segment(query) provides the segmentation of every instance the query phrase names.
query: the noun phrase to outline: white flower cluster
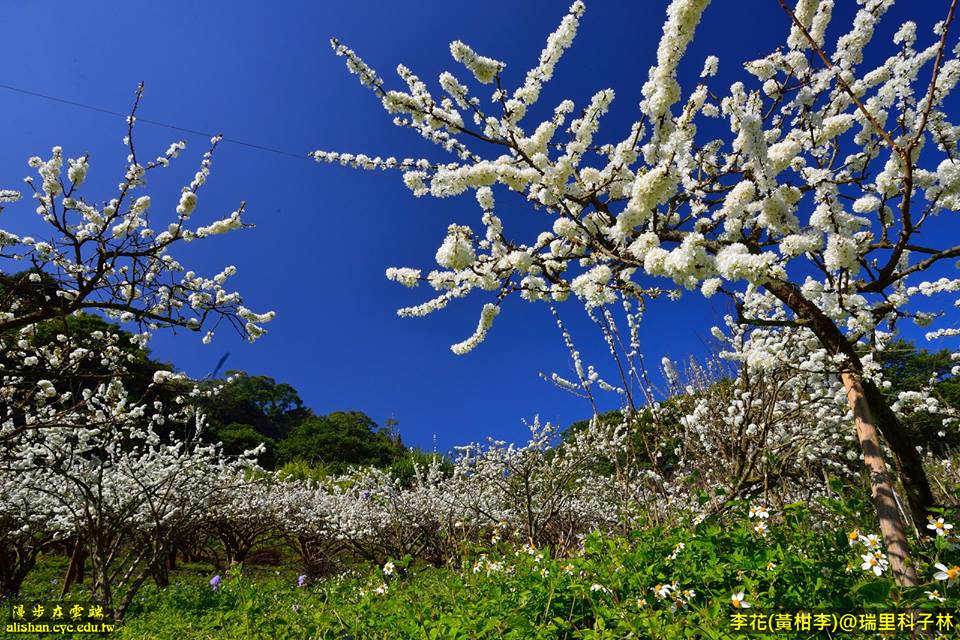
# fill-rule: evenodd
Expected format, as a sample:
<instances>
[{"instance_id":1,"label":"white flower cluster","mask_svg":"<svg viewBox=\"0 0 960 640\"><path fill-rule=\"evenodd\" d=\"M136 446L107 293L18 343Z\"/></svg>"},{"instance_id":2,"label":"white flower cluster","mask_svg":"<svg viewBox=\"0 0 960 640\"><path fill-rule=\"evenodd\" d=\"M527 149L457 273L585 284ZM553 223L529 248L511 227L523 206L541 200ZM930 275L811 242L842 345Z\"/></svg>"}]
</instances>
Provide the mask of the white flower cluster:
<instances>
[{"instance_id":1,"label":"white flower cluster","mask_svg":"<svg viewBox=\"0 0 960 640\"><path fill-rule=\"evenodd\" d=\"M511 96L502 88L493 96L503 113L491 116L452 73L442 73L440 84L449 97L438 102L408 69L399 70L410 92L387 92L378 76L353 52L337 44L337 52L383 100L388 111L406 114L399 121L455 154L460 161L447 164L314 152L317 159L366 168L399 168L414 194L446 197L476 189L487 233L477 236L466 226L453 225L437 253L437 261L447 270L430 281L442 291L438 297L402 315L423 315L475 290L518 292L526 300L564 300L571 290L589 309L651 293L634 282L643 274L663 277L687 289L700 288L706 296L729 289L723 283L761 285L778 294L798 316L822 311L839 329L832 340L844 340L845 325L855 325L854 339L905 314L904 303L891 305L881 292L909 295L901 288L907 278L957 254L957 247L925 246L920 254L907 246L923 227L915 222L960 202L960 170L952 159L958 136L942 111L943 100L960 78L960 58L946 54L932 99L922 93L906 116L908 134L895 140L883 127L895 105L910 102L920 70L945 50L939 41L916 51L916 29L908 24L895 36L896 52L875 69L854 73L890 1L873 0L862 7L832 53L836 68L814 68L804 51L823 48L833 2L798 1L786 47L744 65L762 86L751 90L743 81L732 84L727 95L717 99L700 84L677 114L673 110L683 97L676 73L708 4L707 0L670 1L656 60L643 89L643 116L618 144L596 144L600 119L613 97L613 90L598 91L580 117L568 122L574 103L564 100L549 119L523 126L524 119L576 34L585 9L576 1L549 38L538 62ZM519 244L507 238L502 220L494 214L494 185L520 192L552 218L533 244ZM450 49L481 83L491 82L504 65L456 41ZM696 116L728 119L732 136L697 145ZM787 264L803 259L819 279L798 293ZM920 166L919 150L949 154L931 171ZM718 58L709 56L701 76L706 82L716 73ZM409 287L411 270L394 270L391 276ZM457 109L473 115L473 128ZM554 142L565 129L568 142ZM908 146L912 165L903 162ZM926 198L927 209L913 211ZM495 152L485 158L483 144Z\"/></svg>"},{"instance_id":2,"label":"white flower cluster","mask_svg":"<svg viewBox=\"0 0 960 640\"><path fill-rule=\"evenodd\" d=\"M94 595L117 620L122 617L146 579L161 576L167 555L230 500L231 492L251 470L257 450L229 460L214 446L199 443L205 417L195 409L204 392L185 376L161 369L134 384L150 334L118 332L87 312L94 309L123 322L136 322L141 329L177 326L198 330L212 319L238 324L252 340L263 333L262 324L273 319L273 313L258 314L242 306L240 295L222 287L237 270L231 265L210 279L187 270L169 254L173 244L240 227L240 210L221 222L191 230L186 226L197 205L197 193L209 176L213 150L206 152L193 179L183 189L172 220L159 232L151 222L152 199L139 193L148 172L167 165L186 147L181 141L147 164L138 162L132 136L135 115L128 118L128 165L117 195L98 208L78 194L89 170L87 158L67 159L67 181L63 181L63 150L54 146L49 160L29 159L43 181L38 189L28 177L42 222L49 227L49 242L0 230L0 258L30 266L3 276L5 296L0 309L0 581L5 595L15 594L39 555L55 543L69 543L76 549L72 562L92 561ZM3 191L2 202L16 201L19 194ZM247 497L249 508L263 507Z\"/></svg>"},{"instance_id":3,"label":"white flower cluster","mask_svg":"<svg viewBox=\"0 0 960 640\"><path fill-rule=\"evenodd\" d=\"M597 424L568 436L561 445L557 440L557 428L533 420L530 441L523 447L499 441L463 447L450 469L438 458L427 467L419 468L408 484L402 484L386 471L366 467L322 482L288 480L272 487L273 505L260 513L292 542L309 574L336 564L339 551L345 548L380 561L409 554L434 562L448 561L465 540L499 542L508 532L536 548L551 545L558 554L578 546L582 536L596 529L611 531L628 527L638 513L634 500L638 494L655 501L646 474L610 474L598 472L600 461L615 461L624 443L624 431L621 425L606 427ZM498 565L480 562L474 571L497 572Z\"/></svg>"},{"instance_id":4,"label":"white flower cluster","mask_svg":"<svg viewBox=\"0 0 960 640\"><path fill-rule=\"evenodd\" d=\"M496 75L505 65L497 60L476 54L472 48L460 41L455 41L450 44L450 51L453 58L462 64L473 74L477 81L486 84L492 83Z\"/></svg>"},{"instance_id":5,"label":"white flower cluster","mask_svg":"<svg viewBox=\"0 0 960 640\"><path fill-rule=\"evenodd\" d=\"M823 474L852 478L858 469L850 464L857 444L849 436L847 398L832 365L815 337L806 330L780 327L747 328L728 315L725 330L715 328L713 334L727 347L720 355L737 366L728 384L716 384L710 370L697 367L692 372L693 394L684 399L683 432L678 452L680 473L689 474L707 487L720 487L713 509L735 496L751 495L761 482L776 487L785 500L807 499L823 493ZM753 317L774 320L785 316L782 306L768 295L752 294L744 300L743 312ZM751 508L751 516L766 517L765 507Z\"/></svg>"},{"instance_id":6,"label":"white flower cluster","mask_svg":"<svg viewBox=\"0 0 960 640\"><path fill-rule=\"evenodd\" d=\"M187 224L197 205L197 192L209 177L213 150L220 139L215 137L191 183L183 189L172 221L159 228L151 220L151 196L137 195L147 173L166 166L185 148L184 142L175 143L162 155L143 166L137 162L132 137L127 137L131 158L118 195L99 208L89 204L78 192L88 169L87 158L69 159L68 184L62 184L62 150L55 146L48 161L32 157L28 163L39 171L43 187L34 190L38 216L56 231L48 243L0 229L0 259L32 265L36 275L44 272L59 299L44 298L40 310L5 309L0 316L0 328L19 328L27 323L96 308L110 317L148 327L180 326L195 330L214 318L234 323L239 314L241 295L224 288L224 281L237 270L226 270L213 279L198 276L172 257L171 251L179 241L188 242L248 226L242 222L243 205L229 216L205 226L190 229ZM262 324L273 317L263 313L245 324L235 323L251 340L265 333Z\"/></svg>"}]
</instances>

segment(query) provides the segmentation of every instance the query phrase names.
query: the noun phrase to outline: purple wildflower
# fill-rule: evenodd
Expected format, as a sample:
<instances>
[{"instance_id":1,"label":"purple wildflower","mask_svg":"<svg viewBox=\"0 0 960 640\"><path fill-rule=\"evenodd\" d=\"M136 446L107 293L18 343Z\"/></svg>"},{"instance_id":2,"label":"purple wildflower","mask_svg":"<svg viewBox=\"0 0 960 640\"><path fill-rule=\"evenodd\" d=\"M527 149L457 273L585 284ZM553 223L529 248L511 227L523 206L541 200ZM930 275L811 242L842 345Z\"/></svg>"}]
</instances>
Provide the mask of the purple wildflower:
<instances>
[{"instance_id":1,"label":"purple wildflower","mask_svg":"<svg viewBox=\"0 0 960 640\"><path fill-rule=\"evenodd\" d=\"M218 590L221 581L221 577L218 573L210 579L209 583L214 591Z\"/></svg>"},{"instance_id":2,"label":"purple wildflower","mask_svg":"<svg viewBox=\"0 0 960 640\"><path fill-rule=\"evenodd\" d=\"M307 575L300 575L298 578L297 582L297 586L300 587L304 587L307 581Z\"/></svg>"}]
</instances>

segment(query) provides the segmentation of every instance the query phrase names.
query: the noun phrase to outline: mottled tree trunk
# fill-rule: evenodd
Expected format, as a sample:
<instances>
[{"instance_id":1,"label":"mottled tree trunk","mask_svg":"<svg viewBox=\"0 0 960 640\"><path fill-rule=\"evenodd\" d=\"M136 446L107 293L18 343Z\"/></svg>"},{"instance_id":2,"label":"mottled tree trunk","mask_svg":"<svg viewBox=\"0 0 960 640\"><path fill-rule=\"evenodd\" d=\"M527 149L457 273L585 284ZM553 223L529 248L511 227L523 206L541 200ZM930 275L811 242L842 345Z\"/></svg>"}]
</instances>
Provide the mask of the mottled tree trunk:
<instances>
[{"instance_id":1,"label":"mottled tree trunk","mask_svg":"<svg viewBox=\"0 0 960 640\"><path fill-rule=\"evenodd\" d=\"M91 554L91 559L93 578L93 593L103 606L105 611L114 614L113 599L113 592L109 575L109 567L104 561L104 556L100 549L94 548Z\"/></svg>"},{"instance_id":2,"label":"mottled tree trunk","mask_svg":"<svg viewBox=\"0 0 960 640\"><path fill-rule=\"evenodd\" d=\"M870 475L871 491L879 521L882 538L887 550L887 555L896 583L902 586L914 586L918 584L916 573L910 562L909 551L902 521L899 514L894 494L893 482L888 472L883 457L878 434L864 389L857 375L846 370L841 375L850 408L853 412L858 436L864 457L864 462Z\"/></svg>"},{"instance_id":3,"label":"mottled tree trunk","mask_svg":"<svg viewBox=\"0 0 960 640\"><path fill-rule=\"evenodd\" d=\"M891 409L879 388L871 382L863 381L862 386L868 405L880 431L894 455L898 473L905 492L909 509L917 530L922 534L934 535L932 531L926 529L925 524L930 516L929 507L936 505L933 493L924 469L921 457L902 423Z\"/></svg>"}]
</instances>

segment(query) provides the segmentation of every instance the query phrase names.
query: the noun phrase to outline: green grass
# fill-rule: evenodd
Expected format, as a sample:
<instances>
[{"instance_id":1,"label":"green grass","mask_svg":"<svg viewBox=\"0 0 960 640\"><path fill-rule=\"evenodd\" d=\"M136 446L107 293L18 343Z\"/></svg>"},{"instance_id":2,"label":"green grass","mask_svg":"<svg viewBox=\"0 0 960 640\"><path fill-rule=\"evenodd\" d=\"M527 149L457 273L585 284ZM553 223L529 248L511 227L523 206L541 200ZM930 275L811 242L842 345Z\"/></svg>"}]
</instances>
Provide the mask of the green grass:
<instances>
[{"instance_id":1,"label":"green grass","mask_svg":"<svg viewBox=\"0 0 960 640\"><path fill-rule=\"evenodd\" d=\"M765 537L756 533L742 510L720 521L670 528L651 527L620 539L591 534L580 553L572 558L552 558L548 549L533 549L505 543L473 549L458 568L434 568L395 558L396 571L386 576L380 566L359 566L349 574L297 587L298 566L250 567L226 574L218 591L208 585L213 572L206 565L181 565L163 591L150 584L139 594L124 623L112 638L164 640L266 638L276 639L333 638L437 638L730 638L731 594L743 591L752 612L777 609L813 609L856 610L912 606L957 611L959 586L936 585L950 598L943 605L928 600L925 592L931 585L901 592L886 575L878 578L860 569L859 551L848 544L844 530L815 531L804 507L796 505L775 516ZM40 597L56 592L66 563L63 558L45 557L25 588L28 596ZM940 542L918 547L921 575L929 582L934 561L956 564L959 555ZM673 598L659 599L652 588L677 581L677 593L687 588L696 591L687 604L676 607ZM685 547L670 558L679 542ZM804 637L796 634L766 637ZM385 583L386 593L375 593Z\"/></svg>"}]
</instances>

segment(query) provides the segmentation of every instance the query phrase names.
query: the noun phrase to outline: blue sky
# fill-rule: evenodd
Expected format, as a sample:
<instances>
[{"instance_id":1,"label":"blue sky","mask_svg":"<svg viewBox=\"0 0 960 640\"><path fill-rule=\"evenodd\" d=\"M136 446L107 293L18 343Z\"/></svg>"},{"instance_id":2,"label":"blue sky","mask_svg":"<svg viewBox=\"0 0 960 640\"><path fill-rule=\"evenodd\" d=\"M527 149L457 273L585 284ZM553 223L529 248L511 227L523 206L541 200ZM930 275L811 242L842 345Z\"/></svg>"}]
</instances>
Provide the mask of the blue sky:
<instances>
[{"instance_id":1,"label":"blue sky","mask_svg":"<svg viewBox=\"0 0 960 640\"><path fill-rule=\"evenodd\" d=\"M480 214L471 196L439 201L413 198L396 173L362 172L224 143L215 157L211 182L202 190L196 219L206 223L247 201L247 219L258 227L189 246L175 255L198 272L213 274L229 263L240 269L233 282L251 308L278 312L267 336L251 346L224 331L207 347L193 333L157 334L153 354L194 376L204 376L227 351L226 367L270 376L293 385L317 412L358 409L381 421L394 416L406 443L439 449L488 436L523 439L522 419L534 416L564 424L590 414L588 405L539 379L540 370L569 374L569 359L546 306L508 300L485 344L466 356L453 356L448 347L472 333L483 299L473 296L425 319L399 319L394 310L421 301L425 292L407 290L383 278L387 266L429 267L448 223L478 224ZM482 54L507 61L507 86L519 83L568 6L566 2L274 2L231 1L127 3L3 2L5 57L0 83L122 112L128 109L137 81L147 83L140 116L304 155L315 148L397 157L436 155L417 135L394 127L376 99L348 74L327 43L333 35L357 51L392 84L400 61L432 84L441 70L455 68L446 45L461 38ZM599 89L614 88L618 96L600 131L615 141L636 117L640 91L654 57L667 1L592 1L577 37L540 101L547 108L568 97L581 106ZM3 145L0 155L0 187L15 188L29 171L25 159L61 144L69 157L92 154L86 196L96 200L107 198L123 173L125 124L117 118L0 89ZM740 63L768 53L785 39L789 23L774 0L716 0L707 11L680 73L689 88L710 53L720 56L719 88L743 77ZM705 355L714 348L708 332L727 310L724 302L687 295L678 303L654 302L644 321L641 338L648 362ZM208 145L206 138L143 124L137 135L138 153L151 157L182 136L189 148L168 173L150 178L155 212L172 205ZM887 43L903 19L917 20L922 43L929 40L930 25L945 14L946 3L932 1L897 5L884 21L876 42ZM603 362L601 341L574 301L560 307L588 361ZM502 217L533 233L544 216L506 199ZM30 204L7 207L2 224L14 232L37 229ZM833 42L856 8L853 0L839 0L828 41Z\"/></svg>"}]
</instances>

